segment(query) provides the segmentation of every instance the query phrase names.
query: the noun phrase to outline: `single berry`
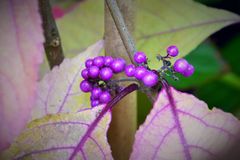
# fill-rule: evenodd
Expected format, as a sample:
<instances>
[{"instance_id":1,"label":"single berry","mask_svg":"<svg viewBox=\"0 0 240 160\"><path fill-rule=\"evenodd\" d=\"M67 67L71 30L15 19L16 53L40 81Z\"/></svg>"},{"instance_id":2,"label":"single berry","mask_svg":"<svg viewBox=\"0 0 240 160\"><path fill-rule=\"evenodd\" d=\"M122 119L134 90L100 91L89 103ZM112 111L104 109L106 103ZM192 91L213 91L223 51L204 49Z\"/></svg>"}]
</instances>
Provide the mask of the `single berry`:
<instances>
[{"instance_id":1,"label":"single berry","mask_svg":"<svg viewBox=\"0 0 240 160\"><path fill-rule=\"evenodd\" d=\"M86 68L82 70L81 75L84 79L88 79L88 70Z\"/></svg>"},{"instance_id":2,"label":"single berry","mask_svg":"<svg viewBox=\"0 0 240 160\"><path fill-rule=\"evenodd\" d=\"M150 87L151 87L155 86L158 82L158 76L154 73L150 71L148 72L147 72L145 76L144 76L142 80L145 86Z\"/></svg>"},{"instance_id":3,"label":"single berry","mask_svg":"<svg viewBox=\"0 0 240 160\"><path fill-rule=\"evenodd\" d=\"M96 66L92 66L88 68L88 76L92 78L97 78L99 74L99 68Z\"/></svg>"},{"instance_id":4,"label":"single berry","mask_svg":"<svg viewBox=\"0 0 240 160\"><path fill-rule=\"evenodd\" d=\"M178 72L179 73L183 73L187 68L189 64L188 63L186 60L181 58L181 59L176 60L173 66L174 71Z\"/></svg>"},{"instance_id":5,"label":"single berry","mask_svg":"<svg viewBox=\"0 0 240 160\"><path fill-rule=\"evenodd\" d=\"M173 57L177 56L179 52L177 47L173 45L171 47L170 45L167 49L168 56L169 54L172 58Z\"/></svg>"},{"instance_id":6,"label":"single berry","mask_svg":"<svg viewBox=\"0 0 240 160\"><path fill-rule=\"evenodd\" d=\"M144 77L147 72L147 69L145 67L141 66L138 67L137 66L135 70L134 77L139 80L140 80Z\"/></svg>"},{"instance_id":7,"label":"single berry","mask_svg":"<svg viewBox=\"0 0 240 160\"><path fill-rule=\"evenodd\" d=\"M98 67L102 67L104 64L104 58L101 56L97 56L99 57L95 57L93 61L93 65L97 66Z\"/></svg>"},{"instance_id":8,"label":"single berry","mask_svg":"<svg viewBox=\"0 0 240 160\"><path fill-rule=\"evenodd\" d=\"M136 52L134 55L134 61L139 64L144 63L148 62L147 61L147 58L144 52Z\"/></svg>"},{"instance_id":9,"label":"single berry","mask_svg":"<svg viewBox=\"0 0 240 160\"><path fill-rule=\"evenodd\" d=\"M90 92L92 89L92 85L89 81L85 80L83 80L80 84L80 89L84 92Z\"/></svg>"},{"instance_id":10,"label":"single berry","mask_svg":"<svg viewBox=\"0 0 240 160\"><path fill-rule=\"evenodd\" d=\"M135 70L135 66L132 64L128 65L125 67L125 74L129 77L130 77L134 76Z\"/></svg>"},{"instance_id":11,"label":"single berry","mask_svg":"<svg viewBox=\"0 0 240 160\"><path fill-rule=\"evenodd\" d=\"M109 56L105 56L104 59L104 65L106 66L110 66L113 61L113 57Z\"/></svg>"},{"instance_id":12,"label":"single berry","mask_svg":"<svg viewBox=\"0 0 240 160\"><path fill-rule=\"evenodd\" d=\"M104 93L103 91L99 98L99 101L102 103L107 103L111 100L111 96L109 92L108 91L104 91Z\"/></svg>"},{"instance_id":13,"label":"single berry","mask_svg":"<svg viewBox=\"0 0 240 160\"><path fill-rule=\"evenodd\" d=\"M110 80L112 78L113 74L112 70L108 67L105 67L101 69L99 75L100 78L105 81Z\"/></svg>"},{"instance_id":14,"label":"single berry","mask_svg":"<svg viewBox=\"0 0 240 160\"><path fill-rule=\"evenodd\" d=\"M101 88L97 87L96 87L92 89L91 94L91 98L95 100L96 99L98 99L102 92Z\"/></svg>"},{"instance_id":15,"label":"single berry","mask_svg":"<svg viewBox=\"0 0 240 160\"><path fill-rule=\"evenodd\" d=\"M111 64L111 69L116 73L122 72L125 68L126 63L124 59L120 58L116 58L116 60L115 58Z\"/></svg>"},{"instance_id":16,"label":"single berry","mask_svg":"<svg viewBox=\"0 0 240 160\"><path fill-rule=\"evenodd\" d=\"M194 72L195 70L193 65L189 64L187 68L183 73L183 76L187 77L191 76Z\"/></svg>"},{"instance_id":17,"label":"single berry","mask_svg":"<svg viewBox=\"0 0 240 160\"><path fill-rule=\"evenodd\" d=\"M88 59L87 61L86 59L85 66L88 68L93 65L93 60L92 59Z\"/></svg>"},{"instance_id":18,"label":"single berry","mask_svg":"<svg viewBox=\"0 0 240 160\"><path fill-rule=\"evenodd\" d=\"M94 107L99 105L100 104L99 100L92 100L91 102L91 106Z\"/></svg>"}]
</instances>

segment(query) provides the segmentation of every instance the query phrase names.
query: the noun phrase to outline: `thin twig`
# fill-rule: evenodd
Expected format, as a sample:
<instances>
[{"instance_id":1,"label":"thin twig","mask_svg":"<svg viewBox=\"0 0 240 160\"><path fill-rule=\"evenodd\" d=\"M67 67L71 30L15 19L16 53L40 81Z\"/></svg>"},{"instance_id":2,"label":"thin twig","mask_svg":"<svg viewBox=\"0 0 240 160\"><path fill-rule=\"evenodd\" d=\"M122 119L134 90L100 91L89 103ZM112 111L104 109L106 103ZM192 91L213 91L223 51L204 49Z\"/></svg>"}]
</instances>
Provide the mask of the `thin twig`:
<instances>
[{"instance_id":1,"label":"thin twig","mask_svg":"<svg viewBox=\"0 0 240 160\"><path fill-rule=\"evenodd\" d=\"M106 0L106 3L111 14L116 25L117 30L118 29L120 36L127 51L127 53L132 63L135 64L134 59L133 61L133 56L136 51L137 51L133 40L127 28L120 10L117 4L116 0Z\"/></svg>"},{"instance_id":2,"label":"thin twig","mask_svg":"<svg viewBox=\"0 0 240 160\"><path fill-rule=\"evenodd\" d=\"M44 46L48 62L51 69L55 66L58 65L60 65L64 58L63 50L62 47L60 37L55 20L52 14L51 6L49 0L39 0L39 7L43 23L42 25L44 30L45 41Z\"/></svg>"}]
</instances>

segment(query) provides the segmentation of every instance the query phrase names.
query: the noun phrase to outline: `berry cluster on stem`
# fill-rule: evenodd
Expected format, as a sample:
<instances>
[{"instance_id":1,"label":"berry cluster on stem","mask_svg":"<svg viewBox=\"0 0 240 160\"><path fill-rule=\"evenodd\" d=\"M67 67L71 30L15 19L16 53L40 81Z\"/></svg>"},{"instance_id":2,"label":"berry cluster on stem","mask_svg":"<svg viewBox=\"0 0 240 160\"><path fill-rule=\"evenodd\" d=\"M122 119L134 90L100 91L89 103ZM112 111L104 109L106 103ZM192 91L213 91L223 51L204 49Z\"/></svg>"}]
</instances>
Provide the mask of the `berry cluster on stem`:
<instances>
[{"instance_id":1,"label":"berry cluster on stem","mask_svg":"<svg viewBox=\"0 0 240 160\"><path fill-rule=\"evenodd\" d=\"M158 70L153 70L148 67L148 61L147 57L144 52L139 51L135 53L133 59L136 64L129 64L127 65L125 60L121 58L114 58L110 56L98 56L92 59L86 60L85 65L86 68L82 70L81 74L84 80L80 84L80 89L84 92L91 92L91 96L90 98L91 102L91 106L94 107L98 105L108 103L112 99L113 91L119 90L123 89L117 84L113 83L114 81L110 79L116 74L124 72L127 77L131 77L142 84L146 87L151 88L157 86L164 77L166 75L166 71L170 71L173 78L176 79L174 75L176 71L186 77L191 76L194 72L194 67L185 60L186 59L181 58L175 61L172 67L171 63L168 59L172 57L176 57L179 53L177 46L169 46L167 49L167 55L163 56L157 55L158 60L163 62L163 66Z\"/></svg>"}]
</instances>

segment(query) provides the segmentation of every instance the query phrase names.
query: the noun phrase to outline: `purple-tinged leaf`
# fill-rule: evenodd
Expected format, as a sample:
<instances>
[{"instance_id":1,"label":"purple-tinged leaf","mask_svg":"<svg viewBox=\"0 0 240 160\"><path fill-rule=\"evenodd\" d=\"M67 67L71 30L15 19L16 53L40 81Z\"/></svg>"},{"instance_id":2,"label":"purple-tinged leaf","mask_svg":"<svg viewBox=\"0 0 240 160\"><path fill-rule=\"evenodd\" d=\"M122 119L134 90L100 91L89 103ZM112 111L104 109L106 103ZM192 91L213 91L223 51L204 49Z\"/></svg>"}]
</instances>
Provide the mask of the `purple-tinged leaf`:
<instances>
[{"instance_id":1,"label":"purple-tinged leaf","mask_svg":"<svg viewBox=\"0 0 240 160\"><path fill-rule=\"evenodd\" d=\"M79 89L79 85L82 79L81 75L81 71L85 68L85 61L89 58L97 56L101 51L103 47L104 42L101 40L84 51L74 58L70 59L65 59L59 67L57 66L53 68L53 70L48 73L40 82L38 86L38 94L36 107L33 110L32 115L32 119L43 117L47 114L66 113L70 113L76 112L83 109L86 109L86 106L90 106L89 102L89 94L84 93Z\"/></svg>"},{"instance_id":2,"label":"purple-tinged leaf","mask_svg":"<svg viewBox=\"0 0 240 160\"><path fill-rule=\"evenodd\" d=\"M139 129L136 134L135 141L131 158L132 160L147 159L170 160L195 160L230 159L232 158L239 159L240 155L239 149L240 131L240 121L230 114L215 108L209 110L207 104L191 95L177 91L173 88L169 88L168 93L164 88L160 93L151 112L144 123Z\"/></svg>"},{"instance_id":3,"label":"purple-tinged leaf","mask_svg":"<svg viewBox=\"0 0 240 160\"><path fill-rule=\"evenodd\" d=\"M0 77L0 150L9 146L12 141L20 132L22 130L29 119L32 107L34 105L37 79L39 65L42 61L43 48L42 44L44 40L42 35L41 22L39 14L37 1L31 0L25 0L21 1L17 0L4 0L0 2Z\"/></svg>"},{"instance_id":4,"label":"purple-tinged leaf","mask_svg":"<svg viewBox=\"0 0 240 160\"><path fill-rule=\"evenodd\" d=\"M0 155L0 159L16 159L59 160L68 160L72 154L74 150L78 147L78 142L83 142L79 149L77 153L73 158L76 159L85 159L83 160L92 159L103 159L105 160L112 159L111 152L110 148L107 142L106 134L111 118L111 112L106 112L99 123L95 124L95 120L104 106L101 106L90 109L76 113L70 113L68 114L64 113L53 115L49 115L37 120L32 121L24 131L17 139L12 145L9 150ZM95 128L89 133L90 128Z\"/></svg>"}]
</instances>

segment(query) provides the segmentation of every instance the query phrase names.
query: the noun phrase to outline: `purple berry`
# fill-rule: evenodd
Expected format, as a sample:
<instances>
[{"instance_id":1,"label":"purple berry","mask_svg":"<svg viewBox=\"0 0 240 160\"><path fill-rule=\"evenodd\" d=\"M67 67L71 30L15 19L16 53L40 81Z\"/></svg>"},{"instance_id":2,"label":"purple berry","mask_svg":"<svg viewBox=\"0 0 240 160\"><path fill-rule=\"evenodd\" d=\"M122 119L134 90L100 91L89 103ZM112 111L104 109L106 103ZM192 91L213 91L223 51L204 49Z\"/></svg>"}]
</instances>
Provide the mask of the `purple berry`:
<instances>
[{"instance_id":1,"label":"purple berry","mask_svg":"<svg viewBox=\"0 0 240 160\"><path fill-rule=\"evenodd\" d=\"M100 102L103 103L107 103L111 100L111 96L109 92L108 91L104 91L104 93L103 91L99 98Z\"/></svg>"},{"instance_id":2,"label":"purple berry","mask_svg":"<svg viewBox=\"0 0 240 160\"><path fill-rule=\"evenodd\" d=\"M104 59L104 65L106 66L110 66L113 61L113 57L109 56L105 56Z\"/></svg>"},{"instance_id":3,"label":"purple berry","mask_svg":"<svg viewBox=\"0 0 240 160\"><path fill-rule=\"evenodd\" d=\"M105 81L110 80L112 78L113 74L112 70L108 67L105 67L101 69L99 75L100 78Z\"/></svg>"},{"instance_id":4,"label":"purple berry","mask_svg":"<svg viewBox=\"0 0 240 160\"><path fill-rule=\"evenodd\" d=\"M94 65L100 68L101 67L104 65L104 58L101 56L97 56L99 57L95 57L93 61L93 65Z\"/></svg>"},{"instance_id":5,"label":"purple berry","mask_svg":"<svg viewBox=\"0 0 240 160\"><path fill-rule=\"evenodd\" d=\"M99 68L96 66L92 66L88 68L88 76L92 78L97 78L99 74Z\"/></svg>"},{"instance_id":6,"label":"purple berry","mask_svg":"<svg viewBox=\"0 0 240 160\"><path fill-rule=\"evenodd\" d=\"M88 68L93 65L93 60L92 59L88 59L85 63L85 66Z\"/></svg>"},{"instance_id":7,"label":"purple berry","mask_svg":"<svg viewBox=\"0 0 240 160\"><path fill-rule=\"evenodd\" d=\"M135 70L135 66L133 64L129 64L131 65L126 66L125 70L125 74L129 77L130 77L134 76Z\"/></svg>"},{"instance_id":8,"label":"purple berry","mask_svg":"<svg viewBox=\"0 0 240 160\"><path fill-rule=\"evenodd\" d=\"M171 47L170 45L167 49L168 56L169 54L172 58L173 57L177 56L179 52L177 47L173 45Z\"/></svg>"},{"instance_id":9,"label":"purple berry","mask_svg":"<svg viewBox=\"0 0 240 160\"><path fill-rule=\"evenodd\" d=\"M83 80L80 84L80 89L84 92L90 92L92 89L92 84L86 80Z\"/></svg>"},{"instance_id":10,"label":"purple berry","mask_svg":"<svg viewBox=\"0 0 240 160\"><path fill-rule=\"evenodd\" d=\"M147 69L145 67L141 66L137 67L135 70L134 77L139 80L140 80L144 77L147 72Z\"/></svg>"},{"instance_id":11,"label":"purple berry","mask_svg":"<svg viewBox=\"0 0 240 160\"><path fill-rule=\"evenodd\" d=\"M116 58L116 60L115 58L111 64L111 69L116 73L122 72L125 68L126 63L124 59L120 58Z\"/></svg>"},{"instance_id":12,"label":"purple berry","mask_svg":"<svg viewBox=\"0 0 240 160\"><path fill-rule=\"evenodd\" d=\"M181 59L176 60L173 66L174 71L178 72L179 73L183 73L187 68L189 64L188 63L186 60L181 58Z\"/></svg>"},{"instance_id":13,"label":"purple berry","mask_svg":"<svg viewBox=\"0 0 240 160\"><path fill-rule=\"evenodd\" d=\"M143 78L142 80L145 86L150 87L151 87L155 86L158 82L158 76L154 73L150 71L151 72L146 73L146 74Z\"/></svg>"},{"instance_id":14,"label":"purple berry","mask_svg":"<svg viewBox=\"0 0 240 160\"><path fill-rule=\"evenodd\" d=\"M147 58L144 52L136 52L134 55L134 61L139 64L144 63L148 62L147 61Z\"/></svg>"},{"instance_id":15,"label":"purple berry","mask_svg":"<svg viewBox=\"0 0 240 160\"><path fill-rule=\"evenodd\" d=\"M99 105L100 104L99 100L92 100L91 102L91 106L94 107Z\"/></svg>"},{"instance_id":16,"label":"purple berry","mask_svg":"<svg viewBox=\"0 0 240 160\"><path fill-rule=\"evenodd\" d=\"M97 87L96 87L92 89L91 93L91 97L93 100L98 99L102 92L101 88Z\"/></svg>"},{"instance_id":17,"label":"purple berry","mask_svg":"<svg viewBox=\"0 0 240 160\"><path fill-rule=\"evenodd\" d=\"M195 70L193 65L189 64L187 68L183 73L183 76L187 77L191 76L194 72Z\"/></svg>"},{"instance_id":18,"label":"purple berry","mask_svg":"<svg viewBox=\"0 0 240 160\"><path fill-rule=\"evenodd\" d=\"M81 75L84 79L88 79L88 70L86 68L82 70Z\"/></svg>"}]
</instances>

